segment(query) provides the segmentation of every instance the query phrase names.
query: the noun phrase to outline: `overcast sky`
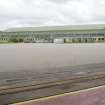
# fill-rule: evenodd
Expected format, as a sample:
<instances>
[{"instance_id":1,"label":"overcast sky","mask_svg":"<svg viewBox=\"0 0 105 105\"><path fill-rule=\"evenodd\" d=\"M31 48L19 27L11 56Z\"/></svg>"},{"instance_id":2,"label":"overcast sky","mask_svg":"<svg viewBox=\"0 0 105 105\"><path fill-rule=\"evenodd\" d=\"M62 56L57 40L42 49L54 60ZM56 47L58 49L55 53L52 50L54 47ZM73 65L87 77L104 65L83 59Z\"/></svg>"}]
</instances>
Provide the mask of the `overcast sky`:
<instances>
[{"instance_id":1,"label":"overcast sky","mask_svg":"<svg viewBox=\"0 0 105 105\"><path fill-rule=\"evenodd\" d=\"M105 0L0 0L0 29L3 29L11 27L21 27L40 26L46 26L59 25L63 25L80 24L105 23Z\"/></svg>"}]
</instances>

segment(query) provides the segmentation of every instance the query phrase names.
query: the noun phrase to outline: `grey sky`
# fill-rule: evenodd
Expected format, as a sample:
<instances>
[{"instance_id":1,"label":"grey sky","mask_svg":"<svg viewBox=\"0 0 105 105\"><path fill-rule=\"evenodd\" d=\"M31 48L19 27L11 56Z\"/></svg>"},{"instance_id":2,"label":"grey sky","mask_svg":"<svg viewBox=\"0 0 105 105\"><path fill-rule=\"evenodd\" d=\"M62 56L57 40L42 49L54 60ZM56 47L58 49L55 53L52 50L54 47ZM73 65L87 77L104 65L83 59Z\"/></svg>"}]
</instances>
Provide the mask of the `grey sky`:
<instances>
[{"instance_id":1,"label":"grey sky","mask_svg":"<svg viewBox=\"0 0 105 105\"><path fill-rule=\"evenodd\" d=\"M105 0L0 0L0 29L4 29L10 27L20 27L39 26L43 26L45 25L49 26L56 25L66 25L77 24L81 24L100 23L105 23Z\"/></svg>"}]
</instances>

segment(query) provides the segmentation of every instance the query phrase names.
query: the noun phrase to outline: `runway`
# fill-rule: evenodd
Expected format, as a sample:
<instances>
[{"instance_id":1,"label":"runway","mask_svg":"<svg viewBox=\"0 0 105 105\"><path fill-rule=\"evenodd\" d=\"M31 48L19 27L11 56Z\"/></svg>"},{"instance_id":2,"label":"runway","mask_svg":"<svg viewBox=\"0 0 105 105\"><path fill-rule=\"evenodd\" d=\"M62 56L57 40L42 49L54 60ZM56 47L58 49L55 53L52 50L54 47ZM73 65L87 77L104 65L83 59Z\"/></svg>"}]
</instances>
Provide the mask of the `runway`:
<instances>
[{"instance_id":1,"label":"runway","mask_svg":"<svg viewBox=\"0 0 105 105\"><path fill-rule=\"evenodd\" d=\"M92 88L82 90L73 92L66 93L62 94L49 97L40 98L40 99L31 100L23 102L12 104L10 105L97 105L95 104L100 105L104 105L105 103L105 85L101 86L100 86Z\"/></svg>"},{"instance_id":2,"label":"runway","mask_svg":"<svg viewBox=\"0 0 105 105\"><path fill-rule=\"evenodd\" d=\"M5 75L5 81L0 75L0 103L1 105L8 104L25 101L28 100L33 99L37 99L42 97L51 96L63 93L76 91L102 85L105 85L105 63L102 63L98 64L93 64L83 65L68 67L58 68L54 68L48 72L37 72L33 71L29 72L28 71L18 72L9 72L7 76L3 71L1 75L4 73Z\"/></svg>"}]
</instances>

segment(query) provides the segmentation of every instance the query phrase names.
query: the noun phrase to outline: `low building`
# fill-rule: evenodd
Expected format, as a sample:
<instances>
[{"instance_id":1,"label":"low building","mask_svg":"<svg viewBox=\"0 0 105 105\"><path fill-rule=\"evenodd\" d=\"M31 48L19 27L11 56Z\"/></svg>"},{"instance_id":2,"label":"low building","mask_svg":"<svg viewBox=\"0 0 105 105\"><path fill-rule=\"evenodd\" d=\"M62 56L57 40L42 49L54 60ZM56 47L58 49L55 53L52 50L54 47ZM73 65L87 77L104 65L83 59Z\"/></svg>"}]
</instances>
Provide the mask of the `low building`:
<instances>
[{"instance_id":1,"label":"low building","mask_svg":"<svg viewBox=\"0 0 105 105\"><path fill-rule=\"evenodd\" d=\"M65 26L53 26L37 27L28 27L22 28L24 27L20 28L10 28L6 30L2 31L0 31L0 42L12 42L10 41L15 42L27 42L31 43L29 42L40 43L53 43L56 39L60 39L62 40L63 38L65 44L66 43L80 43L97 42L105 42L105 24L93 24L89 25L75 25L67 26L69 25Z\"/></svg>"},{"instance_id":2,"label":"low building","mask_svg":"<svg viewBox=\"0 0 105 105\"><path fill-rule=\"evenodd\" d=\"M54 39L54 41L53 42L57 44L63 44L64 42L64 38L60 38L58 39Z\"/></svg>"}]
</instances>

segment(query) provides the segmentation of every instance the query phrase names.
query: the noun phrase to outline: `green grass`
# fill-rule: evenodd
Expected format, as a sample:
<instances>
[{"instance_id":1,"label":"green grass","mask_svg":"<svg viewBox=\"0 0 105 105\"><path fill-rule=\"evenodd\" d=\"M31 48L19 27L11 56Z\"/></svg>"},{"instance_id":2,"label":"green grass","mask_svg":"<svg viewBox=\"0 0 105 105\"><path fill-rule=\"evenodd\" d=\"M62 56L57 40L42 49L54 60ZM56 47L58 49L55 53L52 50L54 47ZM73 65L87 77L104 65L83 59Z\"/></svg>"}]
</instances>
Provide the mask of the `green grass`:
<instances>
[{"instance_id":1,"label":"green grass","mask_svg":"<svg viewBox=\"0 0 105 105\"><path fill-rule=\"evenodd\" d=\"M16 42L0 42L0 44L9 44L14 43Z\"/></svg>"}]
</instances>

